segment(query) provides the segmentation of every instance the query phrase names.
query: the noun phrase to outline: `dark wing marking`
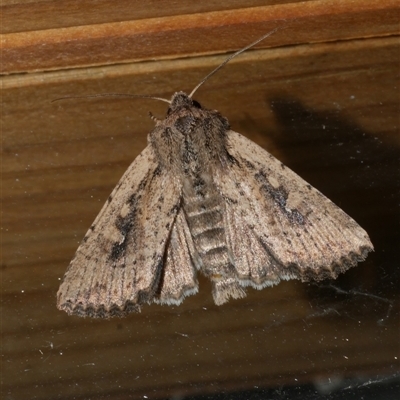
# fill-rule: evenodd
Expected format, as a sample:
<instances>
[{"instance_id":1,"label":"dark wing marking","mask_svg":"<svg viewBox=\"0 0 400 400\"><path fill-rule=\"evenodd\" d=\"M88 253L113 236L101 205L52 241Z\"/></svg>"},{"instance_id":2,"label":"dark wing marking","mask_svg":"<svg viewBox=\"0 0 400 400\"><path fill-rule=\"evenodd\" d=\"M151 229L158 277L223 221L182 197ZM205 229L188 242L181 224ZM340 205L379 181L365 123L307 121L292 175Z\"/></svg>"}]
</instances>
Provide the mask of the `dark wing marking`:
<instances>
[{"instance_id":1,"label":"dark wing marking","mask_svg":"<svg viewBox=\"0 0 400 400\"><path fill-rule=\"evenodd\" d=\"M140 304L152 301L157 289L162 272L165 248L180 205L180 187L176 180L159 166L152 149L149 145L132 163L119 182L80 245L66 273L57 295L57 306L68 313L82 316L101 317L120 316L132 311L139 311Z\"/></svg>"},{"instance_id":2,"label":"dark wing marking","mask_svg":"<svg viewBox=\"0 0 400 400\"><path fill-rule=\"evenodd\" d=\"M229 130L227 134L227 149L230 156L227 167L215 171L215 182L226 202L226 229L233 260L243 286L250 285L259 288L278 283L280 279L289 279L296 278L302 280L332 278L365 259L367 254L373 247L367 234L355 221L327 198L262 148L238 133Z\"/></svg>"}]
</instances>

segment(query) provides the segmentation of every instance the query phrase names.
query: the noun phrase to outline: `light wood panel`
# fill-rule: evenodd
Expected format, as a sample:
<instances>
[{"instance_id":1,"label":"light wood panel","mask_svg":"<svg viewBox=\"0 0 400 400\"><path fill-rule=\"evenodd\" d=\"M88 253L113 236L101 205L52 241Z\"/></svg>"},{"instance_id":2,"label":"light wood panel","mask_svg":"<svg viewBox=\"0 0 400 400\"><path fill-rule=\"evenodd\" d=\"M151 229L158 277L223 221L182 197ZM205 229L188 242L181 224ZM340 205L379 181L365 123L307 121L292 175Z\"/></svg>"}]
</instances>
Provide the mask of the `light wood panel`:
<instances>
[{"instance_id":1,"label":"light wood panel","mask_svg":"<svg viewBox=\"0 0 400 400\"><path fill-rule=\"evenodd\" d=\"M376 0L347 2L347 0L321 0L319 1L297 2L279 5L253 7L231 10L203 12L118 22L72 26L68 27L25 32L10 33L2 37L2 73L28 72L120 63L143 60L181 57L213 53L241 48L274 28L281 28L269 40L262 43L257 47L269 47L304 43L309 43L389 35L399 31L398 20L399 6L397 0Z\"/></svg>"}]
</instances>

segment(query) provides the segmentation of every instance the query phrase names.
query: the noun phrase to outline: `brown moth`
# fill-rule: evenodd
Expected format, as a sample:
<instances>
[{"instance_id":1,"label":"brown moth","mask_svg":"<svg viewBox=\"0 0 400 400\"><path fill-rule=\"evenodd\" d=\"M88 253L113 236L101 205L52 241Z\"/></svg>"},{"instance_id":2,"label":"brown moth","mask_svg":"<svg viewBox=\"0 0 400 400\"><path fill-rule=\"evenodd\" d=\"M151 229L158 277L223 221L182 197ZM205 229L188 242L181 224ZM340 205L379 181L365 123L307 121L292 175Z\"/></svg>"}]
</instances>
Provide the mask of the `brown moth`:
<instances>
[{"instance_id":1,"label":"brown moth","mask_svg":"<svg viewBox=\"0 0 400 400\"><path fill-rule=\"evenodd\" d=\"M244 297L247 285L257 289L277 284L281 279L319 280L336 277L365 258L373 246L366 232L351 218L331 201L266 151L240 134L231 130L227 119L217 111L203 108L192 97L197 88L232 58L269 36L271 32L234 54L212 72L188 95L182 92L175 93L170 100L160 99L170 103L165 120L156 120L155 127L148 137L148 145L129 167L113 191L84 238L68 268L57 294L57 307L69 314L94 317L121 316L133 311L139 311L143 303L180 304L184 298L198 291L197 271L211 279L215 304L220 305L231 299Z\"/></svg>"}]
</instances>

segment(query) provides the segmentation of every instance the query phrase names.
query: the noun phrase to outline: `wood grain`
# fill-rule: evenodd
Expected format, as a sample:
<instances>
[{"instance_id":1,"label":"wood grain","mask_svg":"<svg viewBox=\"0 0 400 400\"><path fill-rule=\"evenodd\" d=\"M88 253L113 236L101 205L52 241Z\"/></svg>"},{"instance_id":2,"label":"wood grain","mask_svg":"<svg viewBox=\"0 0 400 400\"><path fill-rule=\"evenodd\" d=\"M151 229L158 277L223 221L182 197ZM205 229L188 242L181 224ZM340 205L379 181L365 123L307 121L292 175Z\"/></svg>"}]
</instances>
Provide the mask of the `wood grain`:
<instances>
[{"instance_id":1,"label":"wood grain","mask_svg":"<svg viewBox=\"0 0 400 400\"><path fill-rule=\"evenodd\" d=\"M165 6L165 2L158 0L149 0L145 2L138 0L120 0L116 2L108 0L66 0L61 1L55 0L38 1L34 0L3 0L1 7L3 17L1 33L11 33L63 28L67 27L89 25L164 17L169 16L184 15L262 6L267 4L272 5L298 2L302 0L227 0L223 2L189 2L185 0L176 0Z\"/></svg>"},{"instance_id":2,"label":"wood grain","mask_svg":"<svg viewBox=\"0 0 400 400\"><path fill-rule=\"evenodd\" d=\"M185 23L182 13L160 16L155 9L138 21L116 20L95 13L74 19L80 10L78 2L65 4L70 13L62 22L48 20L57 10L54 2L18 1L5 4L10 7L38 10L51 6L43 21L29 22L18 34L16 28L6 35L4 71L10 74L2 77L2 258L1 285L3 393L13 399L132 398L161 398L200 393L211 393L312 383L324 378L390 375L399 368L396 351L398 344L399 315L397 283L398 226L397 174L399 146L399 85L398 66L399 40L394 23L398 4L391 1L322 1L294 2L254 8L195 11ZM162 118L166 104L142 99L77 99L51 102L59 97L118 92L169 97L177 90L189 91L226 56L221 53L238 48L287 19L291 23L259 48L239 56L203 86L195 96L205 107L217 109L230 120L232 128L262 145L343 208L369 232L377 252L338 281L314 287L291 281L263 291L250 290L247 298L219 308L213 305L207 280L200 280L200 293L187 299L180 307L147 306L142 313L122 320L104 321L79 320L58 311L55 306L57 287L79 242L127 166L146 145L146 135L153 127L148 111ZM148 18L159 18L160 26L151 28ZM109 49L103 53L101 43L108 43ZM89 2L82 2L83 10L88 10ZM164 45L155 43L162 36Z\"/></svg>"},{"instance_id":3,"label":"wood grain","mask_svg":"<svg viewBox=\"0 0 400 400\"><path fill-rule=\"evenodd\" d=\"M397 14L400 8L397 0L374 0L349 2L345 0L333 1L322 0L287 4L180 15L98 24L24 32L10 33L2 37L2 59L1 72L5 74L132 62L153 59L174 58L213 53L241 48L256 38L277 27L282 28L267 41L262 43L257 47L271 47L281 45L322 42L393 34L399 31ZM232 35L236 37L235 43L231 41Z\"/></svg>"}]
</instances>

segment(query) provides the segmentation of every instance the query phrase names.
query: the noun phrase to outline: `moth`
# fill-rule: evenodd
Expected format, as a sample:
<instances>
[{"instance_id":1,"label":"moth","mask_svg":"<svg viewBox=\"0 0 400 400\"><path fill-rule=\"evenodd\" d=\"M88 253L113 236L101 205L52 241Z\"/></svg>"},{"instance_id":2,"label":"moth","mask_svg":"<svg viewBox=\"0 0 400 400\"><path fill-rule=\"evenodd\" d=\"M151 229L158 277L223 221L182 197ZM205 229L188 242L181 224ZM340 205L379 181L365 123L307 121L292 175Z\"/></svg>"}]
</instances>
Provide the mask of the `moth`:
<instances>
[{"instance_id":1,"label":"moth","mask_svg":"<svg viewBox=\"0 0 400 400\"><path fill-rule=\"evenodd\" d=\"M141 305L148 303L179 305L186 296L195 294L198 290L197 274L202 272L212 283L212 293L215 304L222 305L231 298L236 299L244 297L248 286L259 289L277 284L280 280L297 279L304 281L334 278L367 257L373 246L367 234L354 220L322 194L266 151L240 134L231 130L228 120L217 111L204 108L192 97L197 88L231 59L269 36L271 32L229 57L196 86L192 93L177 92L168 100L169 106L165 120L155 120L155 127L148 136L148 145L129 167L111 194L81 243L64 277L57 294L57 307L69 314L106 318L140 310Z\"/></svg>"}]
</instances>

